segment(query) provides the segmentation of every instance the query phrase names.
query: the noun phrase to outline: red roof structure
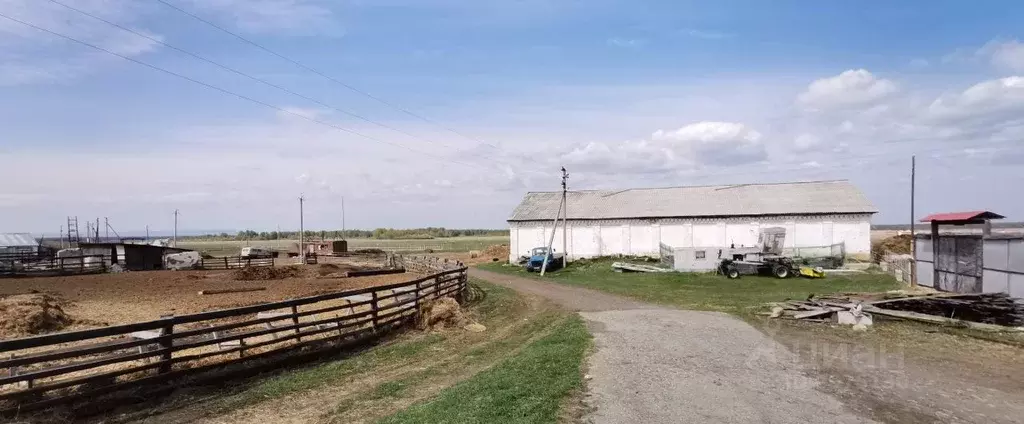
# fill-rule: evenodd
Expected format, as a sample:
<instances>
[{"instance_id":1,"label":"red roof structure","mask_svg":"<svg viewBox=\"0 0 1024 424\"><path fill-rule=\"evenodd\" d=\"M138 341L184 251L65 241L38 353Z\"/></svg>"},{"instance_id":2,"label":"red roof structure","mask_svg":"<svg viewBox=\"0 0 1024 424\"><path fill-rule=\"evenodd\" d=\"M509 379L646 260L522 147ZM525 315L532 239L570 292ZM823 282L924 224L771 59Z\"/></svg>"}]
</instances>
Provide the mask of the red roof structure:
<instances>
[{"instance_id":1,"label":"red roof structure","mask_svg":"<svg viewBox=\"0 0 1024 424\"><path fill-rule=\"evenodd\" d=\"M989 211L969 211L967 212L941 213L929 215L919 221L922 222L951 223L982 223L986 220L997 219L1002 219L1006 217Z\"/></svg>"}]
</instances>

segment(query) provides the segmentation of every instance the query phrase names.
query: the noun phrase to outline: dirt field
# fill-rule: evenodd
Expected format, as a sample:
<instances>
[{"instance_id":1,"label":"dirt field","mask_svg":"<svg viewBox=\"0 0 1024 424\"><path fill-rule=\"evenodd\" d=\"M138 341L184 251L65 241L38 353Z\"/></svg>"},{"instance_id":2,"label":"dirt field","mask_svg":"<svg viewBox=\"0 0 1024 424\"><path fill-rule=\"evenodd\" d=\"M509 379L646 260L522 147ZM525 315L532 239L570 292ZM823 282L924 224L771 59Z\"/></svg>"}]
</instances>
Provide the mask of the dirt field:
<instances>
[{"instance_id":1,"label":"dirt field","mask_svg":"<svg viewBox=\"0 0 1024 424\"><path fill-rule=\"evenodd\" d=\"M399 239L395 240L381 239L360 239L356 238L348 239L350 251L361 249L380 249L388 251L407 252L421 252L425 251L440 252L466 252L474 250L481 250L492 245L509 243L509 236L467 236L459 237L428 239ZM215 256L229 256L238 255L241 248L247 246L286 251L293 251L297 248L298 240L211 241L192 240L179 240L178 247L193 249Z\"/></svg>"},{"instance_id":2,"label":"dirt field","mask_svg":"<svg viewBox=\"0 0 1024 424\"><path fill-rule=\"evenodd\" d=\"M67 330L151 320L166 314L179 315L275 301L349 289L354 289L408 281L419 275L410 273L350 278L337 278L338 269L330 265L308 265L300 268L300 277L257 281L241 281L235 279L235 271L154 271L38 278L6 279L0 281L0 296L37 292L49 294L58 299L63 309L75 321ZM263 291L209 295L198 295L199 290L238 288L265 287Z\"/></svg>"}]
</instances>

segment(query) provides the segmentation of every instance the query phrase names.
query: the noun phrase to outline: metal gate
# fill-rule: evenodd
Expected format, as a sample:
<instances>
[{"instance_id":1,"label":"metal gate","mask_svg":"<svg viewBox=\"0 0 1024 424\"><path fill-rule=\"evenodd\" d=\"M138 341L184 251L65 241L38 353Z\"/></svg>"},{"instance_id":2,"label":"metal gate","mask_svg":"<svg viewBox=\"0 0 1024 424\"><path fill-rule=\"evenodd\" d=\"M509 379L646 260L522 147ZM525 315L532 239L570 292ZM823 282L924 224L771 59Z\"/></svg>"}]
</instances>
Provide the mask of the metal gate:
<instances>
[{"instance_id":1,"label":"metal gate","mask_svg":"<svg viewBox=\"0 0 1024 424\"><path fill-rule=\"evenodd\" d=\"M981 237L966 236L951 236L945 235L938 237L937 256L935 260L935 288L943 291L959 293L982 293L983 257L983 241Z\"/></svg>"}]
</instances>

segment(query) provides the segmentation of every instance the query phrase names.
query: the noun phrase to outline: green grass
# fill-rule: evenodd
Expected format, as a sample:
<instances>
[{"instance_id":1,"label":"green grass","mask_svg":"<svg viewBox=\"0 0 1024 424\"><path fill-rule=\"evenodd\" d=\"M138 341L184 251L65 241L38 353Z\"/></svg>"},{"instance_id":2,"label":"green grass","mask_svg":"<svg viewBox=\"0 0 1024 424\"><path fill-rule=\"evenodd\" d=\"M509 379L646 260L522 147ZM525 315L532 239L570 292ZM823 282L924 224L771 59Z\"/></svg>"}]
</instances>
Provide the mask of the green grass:
<instances>
[{"instance_id":1,"label":"green grass","mask_svg":"<svg viewBox=\"0 0 1024 424\"><path fill-rule=\"evenodd\" d=\"M394 240L355 238L348 239L349 250L353 250L375 248L392 251L411 252L421 252L429 249L438 252L467 252L473 250L481 250L489 246L509 243L509 236L466 236L458 237L427 239L398 239ZM232 240L218 241L178 240L178 247L193 249L215 256L227 256L238 255L242 247L249 246L281 250L288 250L297 246L298 240L254 240L249 242Z\"/></svg>"},{"instance_id":2,"label":"green grass","mask_svg":"<svg viewBox=\"0 0 1024 424\"><path fill-rule=\"evenodd\" d=\"M496 263L480 264L479 268L491 271L594 289L630 297L649 302L674 306L686 309L719 311L737 314L747 314L769 302L790 299L805 299L809 295L842 292L874 292L898 289L902 286L890 276L879 274L858 274L830 275L823 279L805 279L801 278L779 279L757 276L745 276L737 280L730 280L716 274L688 273L616 273L611 268L612 259L578 260L565 269L541 277L535 273L528 273L523 268Z\"/></svg>"},{"instance_id":3,"label":"green grass","mask_svg":"<svg viewBox=\"0 0 1024 424\"><path fill-rule=\"evenodd\" d=\"M380 422L389 424L406 423L553 423L558 421L563 400L572 392L582 387L582 363L590 344L590 336L582 320L577 316L572 316L561 323L548 335L530 344L514 356L464 382L444 390L436 398L417 404Z\"/></svg>"}]
</instances>

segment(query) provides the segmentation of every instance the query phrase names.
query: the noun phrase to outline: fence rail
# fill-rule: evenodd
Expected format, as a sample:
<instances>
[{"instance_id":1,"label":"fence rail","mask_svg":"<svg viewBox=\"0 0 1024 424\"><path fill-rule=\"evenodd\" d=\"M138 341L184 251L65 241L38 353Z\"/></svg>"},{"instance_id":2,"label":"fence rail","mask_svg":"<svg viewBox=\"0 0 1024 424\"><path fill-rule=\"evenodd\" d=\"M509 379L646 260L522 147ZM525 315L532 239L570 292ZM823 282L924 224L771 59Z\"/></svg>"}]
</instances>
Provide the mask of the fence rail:
<instances>
[{"instance_id":1,"label":"fence rail","mask_svg":"<svg viewBox=\"0 0 1024 424\"><path fill-rule=\"evenodd\" d=\"M111 393L142 385L158 383L220 367L316 344L330 343L383 334L418 317L420 303L425 300L449 296L462 297L467 287L467 269L458 263L458 268L444 270L407 282L229 309L178 316L169 316L157 320L0 341L0 370L8 371L0 374L0 414L30 411Z\"/></svg>"},{"instance_id":2,"label":"fence rail","mask_svg":"<svg viewBox=\"0 0 1024 424\"><path fill-rule=\"evenodd\" d=\"M220 270L235 269L249 267L268 267L274 265L274 258L246 258L239 256L233 257L222 257L206 259L201 259L196 267L207 270Z\"/></svg>"},{"instance_id":3,"label":"fence rail","mask_svg":"<svg viewBox=\"0 0 1024 424\"><path fill-rule=\"evenodd\" d=\"M98 273L107 272L110 257L103 255L88 255L61 257L39 256L22 256L8 256L0 257L0 277L21 277L65 275Z\"/></svg>"}]
</instances>

